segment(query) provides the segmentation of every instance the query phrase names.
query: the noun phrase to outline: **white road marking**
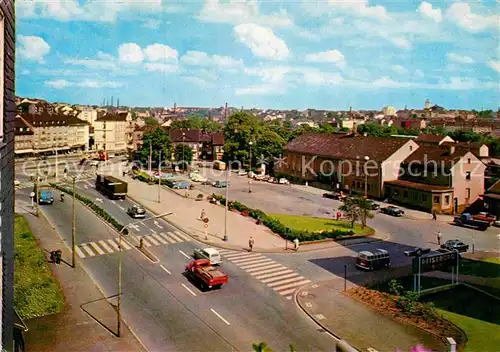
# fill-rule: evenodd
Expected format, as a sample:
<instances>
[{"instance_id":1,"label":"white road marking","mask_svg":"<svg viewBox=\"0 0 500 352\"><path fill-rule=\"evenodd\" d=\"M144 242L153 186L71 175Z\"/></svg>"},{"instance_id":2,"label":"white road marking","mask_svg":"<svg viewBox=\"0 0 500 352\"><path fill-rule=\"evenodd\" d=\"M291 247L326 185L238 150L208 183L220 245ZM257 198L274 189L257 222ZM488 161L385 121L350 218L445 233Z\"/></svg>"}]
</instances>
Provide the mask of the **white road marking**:
<instances>
[{"instance_id":1,"label":"white road marking","mask_svg":"<svg viewBox=\"0 0 500 352\"><path fill-rule=\"evenodd\" d=\"M88 189L88 186L86 185L84 185L84 189Z\"/></svg>"},{"instance_id":2,"label":"white road marking","mask_svg":"<svg viewBox=\"0 0 500 352\"><path fill-rule=\"evenodd\" d=\"M175 240L174 240L169 237L168 236L168 235L164 233L162 233L158 234L169 242L173 244L174 243L176 243Z\"/></svg>"},{"instance_id":3,"label":"white road marking","mask_svg":"<svg viewBox=\"0 0 500 352\"><path fill-rule=\"evenodd\" d=\"M127 243L128 242L126 242L122 240L121 245L123 248L127 250L131 248ZM119 242L119 237L118 239L118 244Z\"/></svg>"},{"instance_id":4,"label":"white road marking","mask_svg":"<svg viewBox=\"0 0 500 352\"><path fill-rule=\"evenodd\" d=\"M183 242L183 239L180 238L173 233L171 232L169 232L169 235L178 242Z\"/></svg>"},{"instance_id":5,"label":"white road marking","mask_svg":"<svg viewBox=\"0 0 500 352\"><path fill-rule=\"evenodd\" d=\"M245 271L250 273L255 271L259 271L272 268L279 267L286 268L281 265L282 264L275 263L277 264L271 264L265 267L253 268L246 270Z\"/></svg>"},{"instance_id":6,"label":"white road marking","mask_svg":"<svg viewBox=\"0 0 500 352\"><path fill-rule=\"evenodd\" d=\"M218 313L215 310L211 308L211 311L217 316L224 322L228 325L229 325L231 324Z\"/></svg>"},{"instance_id":7,"label":"white road marking","mask_svg":"<svg viewBox=\"0 0 500 352\"><path fill-rule=\"evenodd\" d=\"M219 249L219 253L222 254L235 253L235 251L226 249Z\"/></svg>"},{"instance_id":8,"label":"white road marking","mask_svg":"<svg viewBox=\"0 0 500 352\"><path fill-rule=\"evenodd\" d=\"M245 270L249 269L254 268L265 266L272 263L276 263L272 260L267 258L256 262L252 263L249 265L240 266L241 269Z\"/></svg>"},{"instance_id":9,"label":"white road marking","mask_svg":"<svg viewBox=\"0 0 500 352\"><path fill-rule=\"evenodd\" d=\"M103 200L100 198L99 198L94 199L98 202L103 203Z\"/></svg>"},{"instance_id":10,"label":"white road marking","mask_svg":"<svg viewBox=\"0 0 500 352\"><path fill-rule=\"evenodd\" d=\"M285 279L267 284L267 286L272 287L276 287L284 285L290 283L295 282L295 281L304 279L303 275L298 277L291 278L289 279ZM287 286L286 288L288 288Z\"/></svg>"},{"instance_id":11,"label":"white road marking","mask_svg":"<svg viewBox=\"0 0 500 352\"><path fill-rule=\"evenodd\" d=\"M282 275L273 277L271 277L260 281L267 284L272 282L284 279L287 279L293 277L297 277L298 275L298 274L294 272L286 275Z\"/></svg>"},{"instance_id":12,"label":"white road marking","mask_svg":"<svg viewBox=\"0 0 500 352\"><path fill-rule=\"evenodd\" d=\"M113 248L117 251L119 251L119 247L117 243L114 240L110 239L108 241Z\"/></svg>"},{"instance_id":13,"label":"white road marking","mask_svg":"<svg viewBox=\"0 0 500 352\"><path fill-rule=\"evenodd\" d=\"M189 259L191 259L191 257L189 256L181 250L178 251L184 256Z\"/></svg>"},{"instance_id":14,"label":"white road marking","mask_svg":"<svg viewBox=\"0 0 500 352\"><path fill-rule=\"evenodd\" d=\"M91 245L93 249L94 248L97 253L101 255L106 253L94 242L90 242L90 247Z\"/></svg>"},{"instance_id":15,"label":"white road marking","mask_svg":"<svg viewBox=\"0 0 500 352\"><path fill-rule=\"evenodd\" d=\"M98 242L108 253L112 253L114 252L113 249L109 247L107 243L103 240L101 240Z\"/></svg>"},{"instance_id":16,"label":"white road marking","mask_svg":"<svg viewBox=\"0 0 500 352\"><path fill-rule=\"evenodd\" d=\"M112 204L116 204L116 201L112 200L111 201Z\"/></svg>"},{"instance_id":17,"label":"white road marking","mask_svg":"<svg viewBox=\"0 0 500 352\"><path fill-rule=\"evenodd\" d=\"M184 239L186 241L191 241L191 238L187 235L179 231L174 231L176 235L177 234L180 237Z\"/></svg>"},{"instance_id":18,"label":"white road marking","mask_svg":"<svg viewBox=\"0 0 500 352\"><path fill-rule=\"evenodd\" d=\"M148 240L149 241L154 245L159 245L160 243L152 237L152 235L150 236L146 236Z\"/></svg>"},{"instance_id":19,"label":"white road marking","mask_svg":"<svg viewBox=\"0 0 500 352\"><path fill-rule=\"evenodd\" d=\"M83 253L79 247L80 246L75 246L75 250L78 255L80 258L84 258L86 257L84 253Z\"/></svg>"},{"instance_id":20,"label":"white road marking","mask_svg":"<svg viewBox=\"0 0 500 352\"><path fill-rule=\"evenodd\" d=\"M95 253L89 248L87 244L82 244L81 246L89 255L90 256L95 256Z\"/></svg>"},{"instance_id":21,"label":"white road marking","mask_svg":"<svg viewBox=\"0 0 500 352\"><path fill-rule=\"evenodd\" d=\"M181 284L184 288L194 296L197 296L193 291L184 284Z\"/></svg>"},{"instance_id":22,"label":"white road marking","mask_svg":"<svg viewBox=\"0 0 500 352\"><path fill-rule=\"evenodd\" d=\"M163 227L157 222L159 221L154 221L154 223L158 228L163 229Z\"/></svg>"},{"instance_id":23,"label":"white road marking","mask_svg":"<svg viewBox=\"0 0 500 352\"><path fill-rule=\"evenodd\" d=\"M240 254L225 255L224 257L229 260L231 261L236 260L243 258L248 258L257 256L261 256L261 254L257 253L251 253L253 254L247 253L243 254L239 253Z\"/></svg>"},{"instance_id":24,"label":"white road marking","mask_svg":"<svg viewBox=\"0 0 500 352\"><path fill-rule=\"evenodd\" d=\"M304 285L311 282L311 281L306 279L298 282L293 283L280 286L277 286L273 288L276 291L281 291L287 289ZM285 294L283 293L279 292L281 293L279 294Z\"/></svg>"},{"instance_id":25,"label":"white road marking","mask_svg":"<svg viewBox=\"0 0 500 352\"><path fill-rule=\"evenodd\" d=\"M268 259L264 256L259 254L260 255L255 256L251 258L247 258L243 259L234 260L228 259L235 264L240 265L240 264L251 263L259 260L266 259Z\"/></svg>"},{"instance_id":26,"label":"white road marking","mask_svg":"<svg viewBox=\"0 0 500 352\"><path fill-rule=\"evenodd\" d=\"M160 267L166 272L170 275L171 273L169 270L162 265L160 263Z\"/></svg>"},{"instance_id":27,"label":"white road marking","mask_svg":"<svg viewBox=\"0 0 500 352\"><path fill-rule=\"evenodd\" d=\"M121 206L118 207L123 211L125 211L125 208Z\"/></svg>"},{"instance_id":28,"label":"white road marking","mask_svg":"<svg viewBox=\"0 0 500 352\"><path fill-rule=\"evenodd\" d=\"M162 237L157 234L154 234L150 236L154 237L157 241L158 241L162 243L163 244L167 244L168 242L162 238Z\"/></svg>"},{"instance_id":29,"label":"white road marking","mask_svg":"<svg viewBox=\"0 0 500 352\"><path fill-rule=\"evenodd\" d=\"M283 266L275 268L268 270L267 269L251 273L251 275L259 275L258 277L260 278L275 275L275 274L270 275L272 274L269 273L272 273L283 270L287 270L288 268L287 268ZM261 274L268 274L267 276L261 276ZM291 273L291 270L290 271Z\"/></svg>"},{"instance_id":30,"label":"white road marking","mask_svg":"<svg viewBox=\"0 0 500 352\"><path fill-rule=\"evenodd\" d=\"M139 232L139 228L136 224L130 223L127 225L127 227L132 228L138 232Z\"/></svg>"},{"instance_id":31,"label":"white road marking","mask_svg":"<svg viewBox=\"0 0 500 352\"><path fill-rule=\"evenodd\" d=\"M293 271L289 269L284 270L278 269L272 269L274 270L265 271L269 273L262 275L258 276L255 278L259 280L273 277L275 277L278 275L286 274L288 273L292 273ZM257 274L258 273L254 273L253 275ZM261 281L264 282L264 281L265 280Z\"/></svg>"},{"instance_id":32,"label":"white road marking","mask_svg":"<svg viewBox=\"0 0 500 352\"><path fill-rule=\"evenodd\" d=\"M153 229L149 228L149 230L154 234L157 232Z\"/></svg>"}]
</instances>

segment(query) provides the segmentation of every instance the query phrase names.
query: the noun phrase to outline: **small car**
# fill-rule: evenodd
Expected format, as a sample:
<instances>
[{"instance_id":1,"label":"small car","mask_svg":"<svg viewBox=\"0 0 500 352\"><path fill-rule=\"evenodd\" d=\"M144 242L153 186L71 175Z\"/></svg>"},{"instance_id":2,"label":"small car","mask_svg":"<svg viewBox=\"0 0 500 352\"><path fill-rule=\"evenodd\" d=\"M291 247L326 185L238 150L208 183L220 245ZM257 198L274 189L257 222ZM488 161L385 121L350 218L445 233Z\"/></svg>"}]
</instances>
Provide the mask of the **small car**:
<instances>
[{"instance_id":1,"label":"small car","mask_svg":"<svg viewBox=\"0 0 500 352\"><path fill-rule=\"evenodd\" d=\"M383 268L389 268L391 265L391 260L390 255L388 251L383 249L376 249L372 252L368 251L363 251L359 252L356 261L356 268L364 270L369 270L371 271Z\"/></svg>"},{"instance_id":2,"label":"small car","mask_svg":"<svg viewBox=\"0 0 500 352\"><path fill-rule=\"evenodd\" d=\"M189 184L185 182L174 182L172 188L173 189L189 189Z\"/></svg>"},{"instance_id":3,"label":"small car","mask_svg":"<svg viewBox=\"0 0 500 352\"><path fill-rule=\"evenodd\" d=\"M455 240L449 240L444 243L440 246L443 249L452 250L450 251L456 250L460 253L465 252L467 252L470 246L457 239L453 239Z\"/></svg>"},{"instance_id":4,"label":"small car","mask_svg":"<svg viewBox=\"0 0 500 352\"><path fill-rule=\"evenodd\" d=\"M270 177L267 181L269 183L274 183L275 182L275 178L274 177Z\"/></svg>"},{"instance_id":5,"label":"small car","mask_svg":"<svg viewBox=\"0 0 500 352\"><path fill-rule=\"evenodd\" d=\"M378 210L380 207L380 205L372 201L367 201L369 202L371 206L371 210Z\"/></svg>"},{"instance_id":6,"label":"small car","mask_svg":"<svg viewBox=\"0 0 500 352\"><path fill-rule=\"evenodd\" d=\"M404 211L399 208L395 206L390 206L382 208L381 207L381 212L388 215L399 217L403 215L404 213Z\"/></svg>"},{"instance_id":7,"label":"small car","mask_svg":"<svg viewBox=\"0 0 500 352\"><path fill-rule=\"evenodd\" d=\"M279 184L287 184L287 186L290 182L285 178L280 178L279 180Z\"/></svg>"},{"instance_id":8,"label":"small car","mask_svg":"<svg viewBox=\"0 0 500 352\"><path fill-rule=\"evenodd\" d=\"M219 188L225 188L229 186L230 186L230 182L228 181L216 181L214 185L214 187Z\"/></svg>"},{"instance_id":9,"label":"small car","mask_svg":"<svg viewBox=\"0 0 500 352\"><path fill-rule=\"evenodd\" d=\"M142 206L138 205L132 205L132 206L128 208L127 212L131 217L136 218L145 218L146 214L146 212L144 208Z\"/></svg>"},{"instance_id":10,"label":"small car","mask_svg":"<svg viewBox=\"0 0 500 352\"><path fill-rule=\"evenodd\" d=\"M14 185L16 186L20 186L21 182L19 180L15 179L14 181Z\"/></svg>"},{"instance_id":11,"label":"small car","mask_svg":"<svg viewBox=\"0 0 500 352\"><path fill-rule=\"evenodd\" d=\"M405 251L404 252L405 256L410 257L420 256L424 254L430 253L430 248L424 248L416 247L414 248L409 249Z\"/></svg>"},{"instance_id":12,"label":"small car","mask_svg":"<svg viewBox=\"0 0 500 352\"><path fill-rule=\"evenodd\" d=\"M247 174L247 172L242 170L238 171L237 175L240 176L246 176Z\"/></svg>"}]
</instances>

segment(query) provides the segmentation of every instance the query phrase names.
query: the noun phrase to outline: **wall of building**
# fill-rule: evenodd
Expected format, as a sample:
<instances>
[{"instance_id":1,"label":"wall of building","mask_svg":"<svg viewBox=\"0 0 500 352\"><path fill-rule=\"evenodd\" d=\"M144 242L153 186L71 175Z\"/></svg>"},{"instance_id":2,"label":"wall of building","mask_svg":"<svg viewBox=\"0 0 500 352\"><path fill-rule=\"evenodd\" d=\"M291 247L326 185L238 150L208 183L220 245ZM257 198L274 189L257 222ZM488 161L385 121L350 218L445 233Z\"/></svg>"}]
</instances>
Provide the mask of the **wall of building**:
<instances>
[{"instance_id":1,"label":"wall of building","mask_svg":"<svg viewBox=\"0 0 500 352\"><path fill-rule=\"evenodd\" d=\"M0 114L3 118L0 122L3 132L3 137L0 143L0 231L1 258L0 262L1 284L1 331L2 339L0 349L8 351L13 351L13 272L14 268L13 264L14 210L14 131L15 105L15 21L14 0L5 0L0 3L0 11L3 16L3 30L0 34L3 44L3 72L2 76L3 88L3 102Z\"/></svg>"},{"instance_id":2,"label":"wall of building","mask_svg":"<svg viewBox=\"0 0 500 352\"><path fill-rule=\"evenodd\" d=\"M381 184L380 193L380 197L385 193L384 189L384 183L387 181L397 180L399 178L401 163L411 154L419 148L418 144L412 140L410 140L406 143L398 150L392 155L384 161L382 163L380 167L381 171L380 186Z\"/></svg>"},{"instance_id":3,"label":"wall of building","mask_svg":"<svg viewBox=\"0 0 500 352\"><path fill-rule=\"evenodd\" d=\"M451 169L453 181L452 182L452 186L455 191L454 197L457 198L459 205L466 205L471 204L478 199L478 197L484 193L484 174L486 167L481 161L470 152L469 152ZM470 180L467 179L467 173L470 173Z\"/></svg>"}]
</instances>

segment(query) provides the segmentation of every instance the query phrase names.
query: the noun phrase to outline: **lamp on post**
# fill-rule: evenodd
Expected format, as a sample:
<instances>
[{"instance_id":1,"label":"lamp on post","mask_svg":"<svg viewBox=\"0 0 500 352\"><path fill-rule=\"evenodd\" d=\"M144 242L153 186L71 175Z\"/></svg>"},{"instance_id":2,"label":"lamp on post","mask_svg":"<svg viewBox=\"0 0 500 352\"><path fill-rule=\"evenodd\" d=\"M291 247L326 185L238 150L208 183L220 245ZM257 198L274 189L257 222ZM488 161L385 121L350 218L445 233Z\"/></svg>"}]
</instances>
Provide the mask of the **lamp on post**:
<instances>
[{"instance_id":1,"label":"lamp on post","mask_svg":"<svg viewBox=\"0 0 500 352\"><path fill-rule=\"evenodd\" d=\"M366 168L366 165L363 166L364 170L363 170L365 175L364 190L364 198L367 199L367 194L368 186L367 182L368 178L367 178L368 176ZM364 158L365 162L368 162L370 160L369 156L365 156Z\"/></svg>"},{"instance_id":2,"label":"lamp on post","mask_svg":"<svg viewBox=\"0 0 500 352\"><path fill-rule=\"evenodd\" d=\"M185 152L184 154L185 146L185 132L182 133L183 142L182 147L183 145L182 152L182 162L183 166L182 171L184 174L185 158L184 160L185 156Z\"/></svg>"},{"instance_id":3,"label":"lamp on post","mask_svg":"<svg viewBox=\"0 0 500 352\"><path fill-rule=\"evenodd\" d=\"M252 147L253 143L251 140L249 143L249 171L252 171Z\"/></svg>"},{"instance_id":4,"label":"lamp on post","mask_svg":"<svg viewBox=\"0 0 500 352\"><path fill-rule=\"evenodd\" d=\"M127 228L142 222L170 215L173 213L171 212L167 212L137 221L136 221L124 226L119 233L119 252L118 275L118 284L117 307L117 336L121 338L121 307L122 285L122 237L124 233L128 235L128 230Z\"/></svg>"}]
</instances>

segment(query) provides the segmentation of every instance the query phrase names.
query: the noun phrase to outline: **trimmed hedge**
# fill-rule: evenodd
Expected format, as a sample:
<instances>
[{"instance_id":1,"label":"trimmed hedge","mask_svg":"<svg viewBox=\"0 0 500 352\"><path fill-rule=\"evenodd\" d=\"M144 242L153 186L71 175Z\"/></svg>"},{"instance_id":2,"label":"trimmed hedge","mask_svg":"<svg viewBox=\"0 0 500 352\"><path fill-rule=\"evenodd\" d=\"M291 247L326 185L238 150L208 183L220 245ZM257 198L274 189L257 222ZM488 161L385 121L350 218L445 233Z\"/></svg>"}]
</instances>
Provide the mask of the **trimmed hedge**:
<instances>
[{"instance_id":1,"label":"trimmed hedge","mask_svg":"<svg viewBox=\"0 0 500 352\"><path fill-rule=\"evenodd\" d=\"M278 234L285 239L292 241L297 238L301 242L320 240L328 238L336 239L337 238L354 235L354 232L350 230L349 231L337 230L320 232L320 233L292 229L282 224L280 221L269 216L260 210L250 208L237 201L228 201L228 210L234 209L240 212L247 211L249 216L260 221L273 232ZM212 198L220 202L221 205L226 205L226 200L222 195L213 194Z\"/></svg>"},{"instance_id":2,"label":"trimmed hedge","mask_svg":"<svg viewBox=\"0 0 500 352\"><path fill-rule=\"evenodd\" d=\"M149 183L151 182L158 183L158 181L142 173L136 173L136 175L135 179L144 182ZM170 188L172 188L174 184L172 180L166 179L161 179L160 183L161 185L165 185Z\"/></svg>"},{"instance_id":3,"label":"trimmed hedge","mask_svg":"<svg viewBox=\"0 0 500 352\"><path fill-rule=\"evenodd\" d=\"M89 199L82 196L75 192L75 198L87 206L91 209L100 217L113 226L116 230L121 231L125 227L116 220L108 213L103 209ZM72 196L73 193L71 189L65 188L53 183L50 183L50 186Z\"/></svg>"}]
</instances>

